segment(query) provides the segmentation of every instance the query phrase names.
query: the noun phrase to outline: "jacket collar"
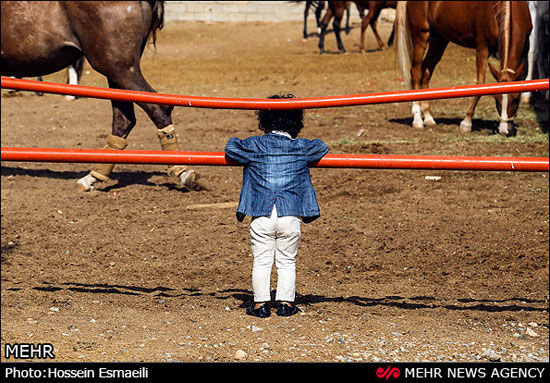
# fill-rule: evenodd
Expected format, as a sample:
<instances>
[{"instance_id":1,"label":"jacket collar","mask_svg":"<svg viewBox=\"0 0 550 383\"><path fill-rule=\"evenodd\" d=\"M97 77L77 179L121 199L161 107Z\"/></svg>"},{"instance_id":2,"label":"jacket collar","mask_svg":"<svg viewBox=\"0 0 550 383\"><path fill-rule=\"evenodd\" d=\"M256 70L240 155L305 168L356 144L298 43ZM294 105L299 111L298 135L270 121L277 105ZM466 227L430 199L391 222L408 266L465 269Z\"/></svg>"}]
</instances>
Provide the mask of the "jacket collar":
<instances>
[{"instance_id":1,"label":"jacket collar","mask_svg":"<svg viewBox=\"0 0 550 383\"><path fill-rule=\"evenodd\" d=\"M282 131L271 131L270 133L284 136L288 138L292 139L291 135L289 133Z\"/></svg>"}]
</instances>

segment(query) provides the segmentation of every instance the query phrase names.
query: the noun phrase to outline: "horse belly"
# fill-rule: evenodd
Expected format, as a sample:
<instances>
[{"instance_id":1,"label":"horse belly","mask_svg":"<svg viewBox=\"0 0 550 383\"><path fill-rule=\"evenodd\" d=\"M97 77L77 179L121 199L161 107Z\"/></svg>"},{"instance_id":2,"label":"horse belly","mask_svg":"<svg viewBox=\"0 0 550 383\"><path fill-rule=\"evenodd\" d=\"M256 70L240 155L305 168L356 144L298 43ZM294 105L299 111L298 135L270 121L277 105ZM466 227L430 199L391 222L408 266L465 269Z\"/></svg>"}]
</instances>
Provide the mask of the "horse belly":
<instances>
[{"instance_id":1,"label":"horse belly","mask_svg":"<svg viewBox=\"0 0 550 383\"><path fill-rule=\"evenodd\" d=\"M2 2L1 9L2 20L9 20L9 22L2 22L1 29L1 41L0 70L3 75L11 75L21 77L31 77L45 75L61 70L71 64L81 56L78 42L72 33L59 7L57 2Z\"/></svg>"},{"instance_id":2,"label":"horse belly","mask_svg":"<svg viewBox=\"0 0 550 383\"><path fill-rule=\"evenodd\" d=\"M18 51L14 52L6 51L2 51L0 62L0 71L2 75L7 75L21 77L34 77L47 75L62 70L76 61L81 55L79 49L70 45L66 45L47 51L34 51L22 52Z\"/></svg>"},{"instance_id":3,"label":"horse belly","mask_svg":"<svg viewBox=\"0 0 550 383\"><path fill-rule=\"evenodd\" d=\"M446 1L429 2L428 17L429 26L434 29L442 36L449 41L461 46L469 48L476 48L476 23L480 11L478 2Z\"/></svg>"}]
</instances>

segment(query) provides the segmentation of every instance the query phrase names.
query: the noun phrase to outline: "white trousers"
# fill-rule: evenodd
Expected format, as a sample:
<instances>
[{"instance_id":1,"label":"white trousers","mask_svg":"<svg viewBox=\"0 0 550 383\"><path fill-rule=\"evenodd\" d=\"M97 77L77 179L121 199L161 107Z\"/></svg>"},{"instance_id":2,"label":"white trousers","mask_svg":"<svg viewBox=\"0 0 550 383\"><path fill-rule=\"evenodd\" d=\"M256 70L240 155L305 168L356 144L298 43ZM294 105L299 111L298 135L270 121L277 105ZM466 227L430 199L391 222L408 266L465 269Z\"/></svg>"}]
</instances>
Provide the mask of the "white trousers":
<instances>
[{"instance_id":1,"label":"white trousers","mask_svg":"<svg viewBox=\"0 0 550 383\"><path fill-rule=\"evenodd\" d=\"M266 302L271 300L270 291L270 282L273 263L275 261L277 273L276 301L294 302L296 285L296 266L295 262L301 235L301 218L294 216L277 217L277 211L275 205L270 217L253 217L250 227L251 242L254 261L252 271L252 284L255 302Z\"/></svg>"}]
</instances>

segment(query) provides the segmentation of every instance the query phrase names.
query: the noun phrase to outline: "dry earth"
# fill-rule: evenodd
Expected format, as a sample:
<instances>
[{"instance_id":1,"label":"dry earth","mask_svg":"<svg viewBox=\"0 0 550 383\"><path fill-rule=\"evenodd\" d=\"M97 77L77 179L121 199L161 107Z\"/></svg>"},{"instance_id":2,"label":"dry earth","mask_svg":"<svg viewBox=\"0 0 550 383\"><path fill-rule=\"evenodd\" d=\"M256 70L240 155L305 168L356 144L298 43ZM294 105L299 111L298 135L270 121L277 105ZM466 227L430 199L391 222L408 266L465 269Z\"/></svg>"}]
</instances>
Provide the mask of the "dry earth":
<instances>
[{"instance_id":1,"label":"dry earth","mask_svg":"<svg viewBox=\"0 0 550 383\"><path fill-rule=\"evenodd\" d=\"M57 361L150 361L233 362L239 349L247 361L333 362L338 361L548 361L549 173L327 169L311 169L323 217L304 227L297 272L297 303L301 312L296 317L260 319L245 315L245 307L251 303L249 220L237 223L231 203L238 201L241 176L239 167L199 167L203 190L189 192L165 177L163 166L122 165L115 168L114 180L86 194L75 192L75 180L87 174L89 164L2 163L1 175L1 343L53 343ZM358 53L358 28L343 39L350 54L337 55L333 34L327 37L328 55L318 55L316 37L301 41L301 23L223 23L173 22L160 32L156 50L148 49L142 61L144 75L159 92L192 95L262 98L283 91L302 97L390 91L404 88L394 70L394 49L379 51L369 30L366 55ZM519 135L508 139L493 133L497 125L493 99L486 97L479 104L473 133L462 136L456 128L468 104L467 98L432 102L438 126L424 131L410 129L410 104L400 104L307 110L302 138L322 138L334 153L441 155L548 156L548 128L527 104L521 106L517 120ZM102 148L110 129L111 109L108 101L85 99L68 102L61 96L24 93L9 97L3 90L1 110L1 146L84 148ZM177 108L173 114L182 150L221 151L229 138L258 134L254 111ZM451 45L435 73L432 87L474 84L474 51ZM138 123L131 135L129 149L159 149L154 127L141 110L137 110ZM82 84L106 87L106 80L87 66ZM63 81L63 72L46 77L49 81ZM378 29L387 38L391 26L383 23ZM440 176L440 180L427 180L425 176Z\"/></svg>"}]
</instances>

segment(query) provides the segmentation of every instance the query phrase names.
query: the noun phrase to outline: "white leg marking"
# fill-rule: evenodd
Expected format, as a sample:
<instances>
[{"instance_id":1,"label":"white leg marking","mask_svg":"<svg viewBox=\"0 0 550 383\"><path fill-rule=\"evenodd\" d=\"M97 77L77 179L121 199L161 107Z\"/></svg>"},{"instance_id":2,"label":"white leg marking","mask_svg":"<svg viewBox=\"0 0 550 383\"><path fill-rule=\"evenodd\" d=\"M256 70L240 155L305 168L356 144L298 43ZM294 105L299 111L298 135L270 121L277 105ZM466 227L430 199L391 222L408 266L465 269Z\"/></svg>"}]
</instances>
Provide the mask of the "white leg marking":
<instances>
[{"instance_id":1,"label":"white leg marking","mask_svg":"<svg viewBox=\"0 0 550 383\"><path fill-rule=\"evenodd\" d=\"M429 111L428 111L424 113L424 124L428 126L435 126L436 124L436 123L433 117Z\"/></svg>"},{"instance_id":2,"label":"white leg marking","mask_svg":"<svg viewBox=\"0 0 550 383\"><path fill-rule=\"evenodd\" d=\"M472 126L472 122L471 117L467 116L461 121L459 129L461 133L467 133L471 132Z\"/></svg>"},{"instance_id":3,"label":"white leg marking","mask_svg":"<svg viewBox=\"0 0 550 383\"><path fill-rule=\"evenodd\" d=\"M501 121L499 125L499 133L503 135L507 135L509 132L509 125L507 113L508 99L508 95L504 94L502 98L502 106L500 119Z\"/></svg>"},{"instance_id":4,"label":"white leg marking","mask_svg":"<svg viewBox=\"0 0 550 383\"><path fill-rule=\"evenodd\" d=\"M94 190L93 189L93 184L98 180L90 174L88 174L88 175L78 180L77 183L81 189L81 190L86 191Z\"/></svg>"},{"instance_id":5,"label":"white leg marking","mask_svg":"<svg viewBox=\"0 0 550 383\"><path fill-rule=\"evenodd\" d=\"M78 78L77 73L74 67L73 66L69 66L68 71L68 83L72 85L78 85ZM76 97L71 95L66 95L65 98L67 100L75 100Z\"/></svg>"},{"instance_id":6,"label":"white leg marking","mask_svg":"<svg viewBox=\"0 0 550 383\"><path fill-rule=\"evenodd\" d=\"M413 125L412 123L413 128L421 129L425 128L424 127L421 115L421 109L418 103L419 102L413 102L412 105Z\"/></svg>"}]
</instances>

